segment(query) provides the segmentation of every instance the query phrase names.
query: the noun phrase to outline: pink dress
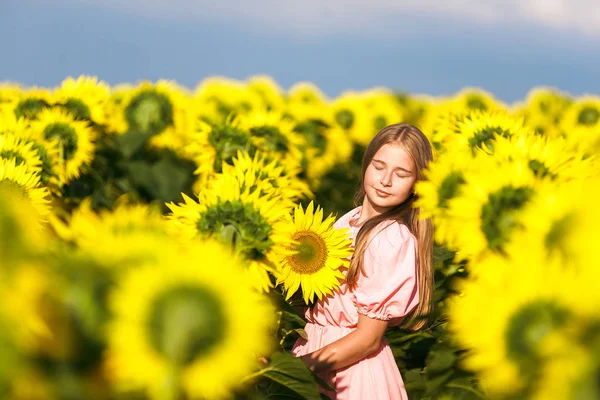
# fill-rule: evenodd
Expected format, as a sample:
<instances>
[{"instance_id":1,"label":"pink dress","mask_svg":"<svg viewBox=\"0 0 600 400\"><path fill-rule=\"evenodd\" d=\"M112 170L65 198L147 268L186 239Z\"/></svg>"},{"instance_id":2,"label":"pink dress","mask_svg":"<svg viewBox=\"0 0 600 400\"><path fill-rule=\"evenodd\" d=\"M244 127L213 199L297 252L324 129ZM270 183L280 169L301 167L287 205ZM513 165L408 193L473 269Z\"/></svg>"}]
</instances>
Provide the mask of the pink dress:
<instances>
[{"instance_id":1,"label":"pink dress","mask_svg":"<svg viewBox=\"0 0 600 400\"><path fill-rule=\"evenodd\" d=\"M416 239L405 225L390 221L384 221L374 229L365 253L364 265L365 275L360 275L356 289L350 292L345 282L331 295L319 300L313 308L307 308L305 314L307 322L305 329L309 340L298 339L291 352L297 357L317 350L343 337L357 328L359 314L382 320L388 320L391 326L398 325L404 316L418 304L419 298L417 279L417 266ZM342 369L331 371L321 375L337 392L322 392L333 399L344 400L396 400L407 399L403 381L388 343L384 339L379 349L374 354ZM357 207L346 214L335 223L335 228L349 228L354 241L360 228L350 224L360 217L361 207Z\"/></svg>"}]
</instances>

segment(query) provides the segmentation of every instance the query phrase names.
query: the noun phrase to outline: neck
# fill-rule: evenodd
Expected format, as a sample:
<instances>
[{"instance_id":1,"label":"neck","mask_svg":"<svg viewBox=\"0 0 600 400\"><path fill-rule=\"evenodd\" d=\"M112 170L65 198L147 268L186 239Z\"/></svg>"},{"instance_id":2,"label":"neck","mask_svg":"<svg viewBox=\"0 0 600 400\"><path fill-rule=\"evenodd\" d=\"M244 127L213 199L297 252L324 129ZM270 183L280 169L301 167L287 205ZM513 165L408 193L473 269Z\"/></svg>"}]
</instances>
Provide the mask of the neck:
<instances>
[{"instance_id":1,"label":"neck","mask_svg":"<svg viewBox=\"0 0 600 400\"><path fill-rule=\"evenodd\" d=\"M361 214L356 224L361 225L366 221L372 218L382 214L391 208L387 207L379 207L372 204L369 200L367 196L365 196L362 206L361 210Z\"/></svg>"}]
</instances>

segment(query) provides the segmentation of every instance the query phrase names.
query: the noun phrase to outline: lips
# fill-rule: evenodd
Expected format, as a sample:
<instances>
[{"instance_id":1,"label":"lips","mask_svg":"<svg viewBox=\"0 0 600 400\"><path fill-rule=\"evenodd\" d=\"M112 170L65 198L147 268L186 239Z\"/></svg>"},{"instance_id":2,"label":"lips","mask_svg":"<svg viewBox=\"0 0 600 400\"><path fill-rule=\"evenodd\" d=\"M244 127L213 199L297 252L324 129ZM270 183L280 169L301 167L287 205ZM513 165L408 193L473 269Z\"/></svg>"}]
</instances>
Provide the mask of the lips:
<instances>
[{"instance_id":1,"label":"lips","mask_svg":"<svg viewBox=\"0 0 600 400\"><path fill-rule=\"evenodd\" d=\"M386 192L385 192L378 189L374 188L376 192L377 195L383 197L389 196L391 194Z\"/></svg>"}]
</instances>

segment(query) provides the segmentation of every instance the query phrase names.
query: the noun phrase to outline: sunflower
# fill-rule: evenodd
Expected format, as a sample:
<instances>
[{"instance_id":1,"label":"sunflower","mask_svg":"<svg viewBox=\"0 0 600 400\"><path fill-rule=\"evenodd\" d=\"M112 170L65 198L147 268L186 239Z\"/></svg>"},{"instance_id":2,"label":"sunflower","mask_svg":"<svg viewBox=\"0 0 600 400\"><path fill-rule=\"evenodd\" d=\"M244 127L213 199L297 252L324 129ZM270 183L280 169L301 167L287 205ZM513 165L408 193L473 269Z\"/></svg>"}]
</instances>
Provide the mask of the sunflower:
<instances>
[{"instance_id":1,"label":"sunflower","mask_svg":"<svg viewBox=\"0 0 600 400\"><path fill-rule=\"evenodd\" d=\"M171 231L178 233L191 240L196 237L207 237L218 238L244 257L247 265L246 272L248 277L253 283L257 290L266 291L273 286L268 273L277 274L277 261L279 256L290 253L287 249L289 242L288 233L291 228L282 220L290 209L278 198L263 194L263 190L252 190L235 176L222 174L198 195L198 202L183 194L184 204L167 203L167 207L173 212L167 216L170 222Z\"/></svg>"},{"instance_id":2,"label":"sunflower","mask_svg":"<svg viewBox=\"0 0 600 400\"><path fill-rule=\"evenodd\" d=\"M112 210L101 210L97 212L92 209L91 199L87 198L81 204L71 215L66 222L56 218L51 218L51 224L58 237L69 243L74 244L80 253L95 261L100 266L108 268L121 268L124 264L137 263L155 256L153 249L160 248L161 244L169 239L166 222L158 209L146 205L136 204L129 204L120 199Z\"/></svg>"},{"instance_id":3,"label":"sunflower","mask_svg":"<svg viewBox=\"0 0 600 400\"><path fill-rule=\"evenodd\" d=\"M308 143L304 152L307 158L306 173L310 185L313 190L317 190L321 182L321 178L332 170L338 164L344 164L350 161L354 148L353 143L344 130L338 126L328 126L316 120L302 122L297 124L295 130L303 136Z\"/></svg>"},{"instance_id":4,"label":"sunflower","mask_svg":"<svg viewBox=\"0 0 600 400\"><path fill-rule=\"evenodd\" d=\"M28 197L24 194L22 189L17 184L13 185L0 181L0 239L0 255L0 280L6 282L5 272L10 272L17 267L31 255L35 255L47 250L47 235L41 216Z\"/></svg>"},{"instance_id":5,"label":"sunflower","mask_svg":"<svg viewBox=\"0 0 600 400\"><path fill-rule=\"evenodd\" d=\"M258 368L257 357L268 353L273 348L269 338L274 325L275 310L265 297L255 292L240 272L242 261L231 256L221 245L208 241L196 243L186 251L164 249L164 256L160 263L130 270L110 297L110 306L115 319L108 325L108 344L106 369L110 378L123 390L144 389L154 398L161 399L181 394L188 398L201 398L214 399L230 397L232 391L238 389L243 378Z\"/></svg>"},{"instance_id":6,"label":"sunflower","mask_svg":"<svg viewBox=\"0 0 600 400\"><path fill-rule=\"evenodd\" d=\"M66 304L66 286L58 277L50 273L47 265L29 264L22 265L16 269L9 283L2 291L13 300L9 302L2 302L3 312L10 318L19 348L25 353L45 356L60 360L73 355L77 352Z\"/></svg>"},{"instance_id":7,"label":"sunflower","mask_svg":"<svg viewBox=\"0 0 600 400\"><path fill-rule=\"evenodd\" d=\"M535 196L536 190L542 183L535 176L527 162L517 161L501 163L487 156L480 156L475 159L469 173L462 176L465 182L461 189L460 196L455 196L448 201L448 209L447 214L451 219L449 224L462 227L459 231L455 229L456 236L449 242L456 243L460 255L468 258L477 256L487 251L493 251L502 252L503 245L510 240L511 233L520 226L520 214L529 201Z\"/></svg>"},{"instance_id":8,"label":"sunflower","mask_svg":"<svg viewBox=\"0 0 600 400\"><path fill-rule=\"evenodd\" d=\"M448 100L451 105L456 108L474 112L497 112L506 110L507 106L495 98L492 94L479 88L464 88Z\"/></svg>"},{"instance_id":9,"label":"sunflower","mask_svg":"<svg viewBox=\"0 0 600 400\"><path fill-rule=\"evenodd\" d=\"M225 123L212 125L202 121L197 121L196 128L192 141L187 146L185 151L191 155L198 168L193 173L199 176L198 181L195 185L196 190L204 186L211 174L222 172L222 167L224 163L231 164L233 158L237 155L239 151L248 153L254 155L257 150L251 139L250 135L247 131L240 128L237 120L228 119Z\"/></svg>"},{"instance_id":10,"label":"sunflower","mask_svg":"<svg viewBox=\"0 0 600 400\"><path fill-rule=\"evenodd\" d=\"M125 134L128 129L128 124L125 112L125 108L129 103L134 92L135 88L130 85L122 84L112 88L108 99L104 106L104 115L103 119L106 128L106 132L110 134L121 135Z\"/></svg>"},{"instance_id":11,"label":"sunflower","mask_svg":"<svg viewBox=\"0 0 600 400\"><path fill-rule=\"evenodd\" d=\"M191 106L191 96L186 89L170 81L164 81L162 80L150 87L159 94L166 96L172 105L172 120L174 121L160 132L152 136L148 142L148 145L153 148L164 149L169 149L177 153L180 157L188 159L193 159L192 155L186 151L187 146L192 140L196 124L195 115Z\"/></svg>"},{"instance_id":12,"label":"sunflower","mask_svg":"<svg viewBox=\"0 0 600 400\"><path fill-rule=\"evenodd\" d=\"M522 223L524 230L522 234L537 241L535 245L543 248L549 258L559 259L564 265L571 265L579 269L587 270L600 261L596 251L595 239L600 221L600 212L594 205L595 199L600 195L599 180L595 179L568 182L559 186L549 186L540 189L540 194L527 207L523 213ZM513 240L522 240L520 236Z\"/></svg>"},{"instance_id":13,"label":"sunflower","mask_svg":"<svg viewBox=\"0 0 600 400\"><path fill-rule=\"evenodd\" d=\"M583 179L593 173L591 166L593 159L587 158L584 153L575 149L568 151L564 151L569 147L567 141L561 138L551 138L530 134L508 137L497 137L492 155L498 161L522 160L528 163L537 178L551 180L557 182L562 182L574 179Z\"/></svg>"},{"instance_id":14,"label":"sunflower","mask_svg":"<svg viewBox=\"0 0 600 400\"><path fill-rule=\"evenodd\" d=\"M335 99L331 106L334 117L335 124L345 130L355 143L365 146L369 143L375 134L374 130L375 122L370 119L370 115L359 93L353 92L345 92Z\"/></svg>"},{"instance_id":15,"label":"sunflower","mask_svg":"<svg viewBox=\"0 0 600 400\"><path fill-rule=\"evenodd\" d=\"M529 92L526 97L525 103L523 107L528 115L539 115L544 117L549 121L554 124L558 123L565 111L569 108L572 103L572 100L568 94L553 88L545 87L536 87Z\"/></svg>"},{"instance_id":16,"label":"sunflower","mask_svg":"<svg viewBox=\"0 0 600 400\"><path fill-rule=\"evenodd\" d=\"M372 124L372 129L375 134L388 125L399 123L404 121L404 116L399 103L390 90L381 88L367 90L361 94L363 99L364 104Z\"/></svg>"},{"instance_id":17,"label":"sunflower","mask_svg":"<svg viewBox=\"0 0 600 400\"><path fill-rule=\"evenodd\" d=\"M18 165L25 165L30 170L34 172L38 172L41 170L42 162L37 151L33 147L33 142L32 142L14 135L2 135L0 138L0 158L5 159L14 159L17 166Z\"/></svg>"},{"instance_id":18,"label":"sunflower","mask_svg":"<svg viewBox=\"0 0 600 400\"><path fill-rule=\"evenodd\" d=\"M415 190L418 196L414 206L420 208L420 218L433 218L436 226L435 237L438 242L445 244L452 248L456 248L455 237L457 233L453 221L448 214L449 201L461 195L465 181L465 176L469 174L471 167L476 162L469 156L449 152L443 154L434 161L430 163L424 173L426 179L416 182Z\"/></svg>"},{"instance_id":19,"label":"sunflower","mask_svg":"<svg viewBox=\"0 0 600 400\"><path fill-rule=\"evenodd\" d=\"M110 93L110 88L104 81L99 81L96 77L84 76L83 75L75 79L71 77L66 78L54 92L52 96L54 105L62 108L78 120L85 120L94 122L103 125L105 122L104 105L108 100Z\"/></svg>"},{"instance_id":20,"label":"sunflower","mask_svg":"<svg viewBox=\"0 0 600 400\"><path fill-rule=\"evenodd\" d=\"M493 152L494 147L494 143L497 137L510 137L531 134L530 130L524 126L523 119L515 118L505 113L472 112L458 122L456 128L459 133L457 137L460 143L460 147L452 147L453 150L460 148L470 149L474 152L478 147Z\"/></svg>"},{"instance_id":21,"label":"sunflower","mask_svg":"<svg viewBox=\"0 0 600 400\"><path fill-rule=\"evenodd\" d=\"M533 400L544 400L552 398L563 399L600 399L600 387L597 376L600 366L600 350L597 343L592 349L587 348L576 342L571 335L559 332L551 335L546 339L547 355L547 360L543 365L539 380L537 381L530 397Z\"/></svg>"},{"instance_id":22,"label":"sunflower","mask_svg":"<svg viewBox=\"0 0 600 400\"><path fill-rule=\"evenodd\" d=\"M294 131L295 125L293 121L283 117L283 115L275 112L255 111L248 114L240 114L236 119L235 124L250 134L252 142L258 150L280 161L284 165L289 168L298 168L301 164L303 157L301 150L305 144L303 137Z\"/></svg>"},{"instance_id":23,"label":"sunflower","mask_svg":"<svg viewBox=\"0 0 600 400\"><path fill-rule=\"evenodd\" d=\"M481 385L491 397L517 398L538 378L547 348L545 339L573 322L573 315L567 299L572 296L573 272L564 270L556 261L546 258L544 252L534 246L524 248L522 243L514 247L508 246L509 257L491 254L471 265L476 275L460 282L456 288L460 294L451 299L448 313L450 331L461 346L468 350L461 367L477 372Z\"/></svg>"},{"instance_id":24,"label":"sunflower","mask_svg":"<svg viewBox=\"0 0 600 400\"><path fill-rule=\"evenodd\" d=\"M23 118L27 120L33 120L37 119L40 112L51 107L51 103L52 101L50 93L44 89L40 89L36 87L32 87L22 92L18 100L14 105L14 113L17 118Z\"/></svg>"},{"instance_id":25,"label":"sunflower","mask_svg":"<svg viewBox=\"0 0 600 400\"><path fill-rule=\"evenodd\" d=\"M267 109L265 110L279 112L283 110L284 106L284 102L283 91L279 85L269 76L257 75L249 78L246 83L247 85L247 90L257 94L262 100L262 108Z\"/></svg>"},{"instance_id":26,"label":"sunflower","mask_svg":"<svg viewBox=\"0 0 600 400\"><path fill-rule=\"evenodd\" d=\"M239 151L237 156L232 159L233 166L224 162L222 166L222 174L235 176L240 184L242 191L244 191L246 186L251 188L255 186L257 187L264 182L267 185L262 185L264 192L261 194L268 194L272 197L280 197L285 201L296 201L306 197L314 197L306 183L297 177L300 171L299 169L288 169L275 160L270 160L258 151L253 158L247 153Z\"/></svg>"},{"instance_id":27,"label":"sunflower","mask_svg":"<svg viewBox=\"0 0 600 400\"><path fill-rule=\"evenodd\" d=\"M560 125L564 134L573 147L586 151L591 155L595 155L600 147L600 98L592 96L584 96L576 101L565 113L561 121Z\"/></svg>"},{"instance_id":28,"label":"sunflower","mask_svg":"<svg viewBox=\"0 0 600 400\"><path fill-rule=\"evenodd\" d=\"M310 105L321 107L325 106L329 101L325 95L317 86L310 82L298 82L289 89L287 95L287 101L291 109L293 106L301 104Z\"/></svg>"},{"instance_id":29,"label":"sunflower","mask_svg":"<svg viewBox=\"0 0 600 400\"><path fill-rule=\"evenodd\" d=\"M207 119L215 123L222 122L231 117L233 117L239 112L248 112L255 109L260 109L263 102L260 94L255 91L247 90L245 83L236 80L220 77L212 77L204 80L197 86L193 94L193 102L198 115L203 119Z\"/></svg>"},{"instance_id":30,"label":"sunflower","mask_svg":"<svg viewBox=\"0 0 600 400\"><path fill-rule=\"evenodd\" d=\"M312 200L305 212L300 205L295 208L294 218L288 217L289 222L294 228L291 238L295 243L289 248L295 253L283 257L281 263L281 274L277 283L282 283L287 294L285 299L289 299L301 286L304 300L307 305L315 300L315 296L320 299L336 290L344 276L341 269L349 265L349 257L352 253L352 240L349 235L347 229L334 229L335 216L331 215L323 220L323 210L319 207L315 210Z\"/></svg>"},{"instance_id":31,"label":"sunflower","mask_svg":"<svg viewBox=\"0 0 600 400\"><path fill-rule=\"evenodd\" d=\"M30 201L41 217L47 216L50 212L49 199L48 201L49 192L47 188L40 185L40 180L39 176L36 172L29 169L23 164L17 166L15 158L7 159L0 158L0 188L6 187L9 189L15 189Z\"/></svg>"},{"instance_id":32,"label":"sunflower","mask_svg":"<svg viewBox=\"0 0 600 400\"><path fill-rule=\"evenodd\" d=\"M83 167L89 165L93 159L95 147L93 142L94 134L87 122L81 121L76 121L71 115L60 109L48 109L41 111L37 120L32 122L31 130L36 138L50 142L50 144L55 150L53 154L58 153L58 157L53 159L53 168L56 172L61 183L65 184L79 177Z\"/></svg>"}]
</instances>

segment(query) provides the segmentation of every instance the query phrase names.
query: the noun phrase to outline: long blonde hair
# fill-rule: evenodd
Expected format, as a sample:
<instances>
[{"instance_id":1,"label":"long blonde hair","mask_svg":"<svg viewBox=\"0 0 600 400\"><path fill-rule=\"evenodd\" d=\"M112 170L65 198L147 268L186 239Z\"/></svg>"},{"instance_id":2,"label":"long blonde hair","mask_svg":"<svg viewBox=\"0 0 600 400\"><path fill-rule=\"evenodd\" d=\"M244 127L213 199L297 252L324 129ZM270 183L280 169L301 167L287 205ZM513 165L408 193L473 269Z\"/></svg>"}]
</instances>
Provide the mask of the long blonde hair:
<instances>
[{"instance_id":1,"label":"long blonde hair","mask_svg":"<svg viewBox=\"0 0 600 400\"><path fill-rule=\"evenodd\" d=\"M372 230L383 221L390 220L405 224L417 240L418 278L418 287L420 295L420 300L417 306L405 318L402 324L403 328L415 330L422 328L427 323L427 317L431 310L431 301L434 284L433 257L433 226L431 218L423 219L418 218L420 209L411 207L418 196L413 192L403 203L385 212L366 221L359 230L355 242L355 248L346 277L349 288L355 288L359 273L364 274L363 262L369 236ZM362 162L362 181L359 189L355 195L354 200L356 207L364 202L365 193L363 184L366 171L377 151L385 144L396 144L401 146L413 160L416 168L416 177L417 181L424 179L423 170L433 158L431 146L425 135L417 127L407 124L401 123L385 127L374 137L365 150Z\"/></svg>"}]
</instances>

